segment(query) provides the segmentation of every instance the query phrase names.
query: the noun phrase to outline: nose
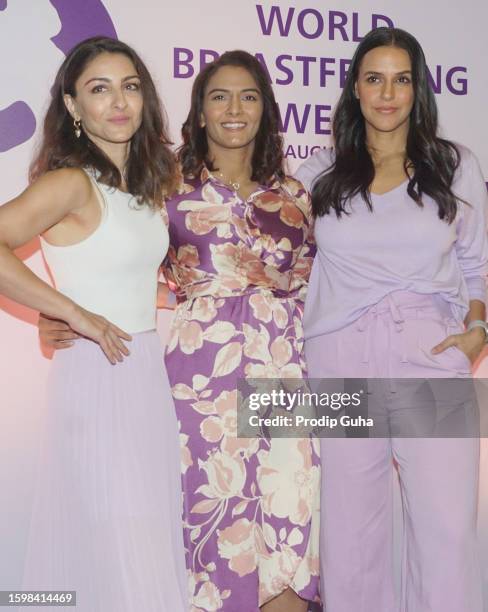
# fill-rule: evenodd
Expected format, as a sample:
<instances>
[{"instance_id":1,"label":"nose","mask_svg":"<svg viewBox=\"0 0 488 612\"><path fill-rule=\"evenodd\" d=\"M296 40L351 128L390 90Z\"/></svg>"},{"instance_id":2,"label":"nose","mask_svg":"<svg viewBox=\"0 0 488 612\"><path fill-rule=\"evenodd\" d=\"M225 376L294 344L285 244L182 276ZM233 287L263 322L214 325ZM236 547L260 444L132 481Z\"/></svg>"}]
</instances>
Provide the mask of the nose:
<instances>
[{"instance_id":1,"label":"nose","mask_svg":"<svg viewBox=\"0 0 488 612\"><path fill-rule=\"evenodd\" d=\"M240 114L242 108L241 103L241 99L240 94L234 94L230 97L229 104L227 110L228 114L233 115L231 116L236 116Z\"/></svg>"},{"instance_id":2,"label":"nose","mask_svg":"<svg viewBox=\"0 0 488 612\"><path fill-rule=\"evenodd\" d=\"M122 109L126 107L127 106L127 102L125 90L121 89L116 89L114 90L113 99L113 105L115 108Z\"/></svg>"},{"instance_id":3,"label":"nose","mask_svg":"<svg viewBox=\"0 0 488 612\"><path fill-rule=\"evenodd\" d=\"M382 98L386 100L391 100L394 96L393 82L390 80L386 79L383 84L382 88L381 93Z\"/></svg>"}]
</instances>

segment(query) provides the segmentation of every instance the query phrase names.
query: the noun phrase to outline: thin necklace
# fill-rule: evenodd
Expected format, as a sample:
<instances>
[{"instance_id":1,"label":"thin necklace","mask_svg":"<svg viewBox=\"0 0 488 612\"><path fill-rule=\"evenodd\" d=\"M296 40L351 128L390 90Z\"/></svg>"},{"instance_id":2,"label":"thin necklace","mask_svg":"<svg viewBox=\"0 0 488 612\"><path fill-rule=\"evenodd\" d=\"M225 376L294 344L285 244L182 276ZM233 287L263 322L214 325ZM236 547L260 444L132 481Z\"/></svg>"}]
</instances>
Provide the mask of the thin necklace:
<instances>
[{"instance_id":1,"label":"thin necklace","mask_svg":"<svg viewBox=\"0 0 488 612\"><path fill-rule=\"evenodd\" d=\"M217 174L222 179L224 183L230 186L236 191L240 190L241 184L239 181L230 179L223 174L220 170Z\"/></svg>"}]
</instances>

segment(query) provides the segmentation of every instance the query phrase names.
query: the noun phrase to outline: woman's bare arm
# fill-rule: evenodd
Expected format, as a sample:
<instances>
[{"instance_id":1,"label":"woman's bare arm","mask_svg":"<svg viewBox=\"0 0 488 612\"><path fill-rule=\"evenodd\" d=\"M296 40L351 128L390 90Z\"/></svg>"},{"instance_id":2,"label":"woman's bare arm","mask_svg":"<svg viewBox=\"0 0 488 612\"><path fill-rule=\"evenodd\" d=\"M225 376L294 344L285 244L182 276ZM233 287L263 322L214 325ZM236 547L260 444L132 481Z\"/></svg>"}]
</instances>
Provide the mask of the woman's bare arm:
<instances>
[{"instance_id":1,"label":"woman's bare arm","mask_svg":"<svg viewBox=\"0 0 488 612\"><path fill-rule=\"evenodd\" d=\"M127 350L119 338L130 340L130 336L100 316L86 311L38 277L12 252L36 236L44 233L70 215L83 208L90 199L92 187L87 176L80 170L66 168L47 173L17 197L0 207L0 292L15 301L44 313L50 317L66 321L74 330L98 342L112 363L122 360L122 353L127 354Z\"/></svg>"}]
</instances>

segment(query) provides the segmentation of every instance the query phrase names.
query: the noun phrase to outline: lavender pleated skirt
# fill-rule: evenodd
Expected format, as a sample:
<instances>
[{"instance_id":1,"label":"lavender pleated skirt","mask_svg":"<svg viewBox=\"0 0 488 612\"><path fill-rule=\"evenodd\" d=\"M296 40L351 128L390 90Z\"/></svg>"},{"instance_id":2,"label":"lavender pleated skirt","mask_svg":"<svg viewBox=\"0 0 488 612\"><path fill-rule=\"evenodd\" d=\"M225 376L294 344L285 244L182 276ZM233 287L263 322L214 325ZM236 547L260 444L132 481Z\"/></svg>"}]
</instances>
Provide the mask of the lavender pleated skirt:
<instances>
[{"instance_id":1,"label":"lavender pleated skirt","mask_svg":"<svg viewBox=\"0 0 488 612\"><path fill-rule=\"evenodd\" d=\"M161 341L155 330L134 335L129 347L132 354L120 364L112 366L96 343L79 339L73 348L56 352L50 376L49 397L24 577L24 590L77 590L77 612L182 612L187 610L187 586L182 529L179 434L173 403L164 365ZM47 612L51 607L30 607L24 609Z\"/></svg>"}]
</instances>

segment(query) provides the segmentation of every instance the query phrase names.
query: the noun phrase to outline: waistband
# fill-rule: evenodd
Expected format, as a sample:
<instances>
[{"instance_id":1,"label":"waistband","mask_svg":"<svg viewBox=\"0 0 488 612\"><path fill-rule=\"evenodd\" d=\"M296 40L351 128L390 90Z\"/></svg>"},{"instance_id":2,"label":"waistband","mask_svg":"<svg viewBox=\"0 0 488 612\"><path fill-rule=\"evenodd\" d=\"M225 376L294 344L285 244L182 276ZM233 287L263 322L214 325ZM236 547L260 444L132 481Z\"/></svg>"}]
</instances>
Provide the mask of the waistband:
<instances>
[{"instance_id":1,"label":"waistband","mask_svg":"<svg viewBox=\"0 0 488 612\"><path fill-rule=\"evenodd\" d=\"M356 323L360 323L363 319L368 319L372 316L386 313L390 313L395 322L400 322L407 318L421 318L431 315L435 310L435 314L443 318L450 318L459 319L458 313L451 303L438 294L421 294L408 291L396 291L386 295L377 303L369 307L365 313L358 319Z\"/></svg>"},{"instance_id":2,"label":"waistband","mask_svg":"<svg viewBox=\"0 0 488 612\"><path fill-rule=\"evenodd\" d=\"M131 336L132 340L137 339L144 339L145 337L156 336L159 338L159 333L156 328L152 328L134 332L128 331L127 333ZM74 344L79 343L87 343L92 344L96 346L98 343L88 338L83 337L79 337L73 340ZM120 340L125 343L130 348L130 341L126 341L123 339Z\"/></svg>"},{"instance_id":3,"label":"waistband","mask_svg":"<svg viewBox=\"0 0 488 612\"><path fill-rule=\"evenodd\" d=\"M230 290L220 287L216 287L212 285L205 288L198 286L185 288L184 292L177 293L177 303L180 304L199 298L227 299L232 298L249 297L253 295L261 295L265 297L279 299L303 300L302 296L299 290L295 290L291 292L285 289L266 287L253 286L240 290Z\"/></svg>"},{"instance_id":4,"label":"waistband","mask_svg":"<svg viewBox=\"0 0 488 612\"><path fill-rule=\"evenodd\" d=\"M379 318L385 316L393 321L395 331L400 334L401 358L401 363L408 363L406 342L403 338L404 324L406 320L432 318L441 320L446 328L446 336L458 331L460 321L456 309L438 294L419 294L407 291L397 291L387 295L376 304L370 307L354 324L358 331L366 334L362 359L365 364L369 363L370 350L375 332L375 327ZM390 382L390 391L395 392L395 384L393 378Z\"/></svg>"}]
</instances>

